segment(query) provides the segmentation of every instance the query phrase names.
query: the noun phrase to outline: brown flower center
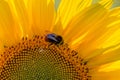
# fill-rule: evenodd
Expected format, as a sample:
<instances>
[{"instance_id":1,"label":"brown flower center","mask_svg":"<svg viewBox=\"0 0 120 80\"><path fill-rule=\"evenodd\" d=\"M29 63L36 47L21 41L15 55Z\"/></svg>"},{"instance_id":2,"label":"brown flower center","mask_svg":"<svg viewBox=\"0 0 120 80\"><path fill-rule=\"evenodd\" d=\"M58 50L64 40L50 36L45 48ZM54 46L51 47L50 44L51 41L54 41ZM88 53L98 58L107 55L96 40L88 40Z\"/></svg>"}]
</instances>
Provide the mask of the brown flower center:
<instances>
[{"instance_id":1,"label":"brown flower center","mask_svg":"<svg viewBox=\"0 0 120 80\"><path fill-rule=\"evenodd\" d=\"M44 36L40 36L36 35L34 37L30 39L26 38L22 38L24 39L19 43L16 45L6 48L4 54L2 55L0 67L0 76L1 80L90 80L91 77L88 75L89 69L88 69L86 64L82 58L78 57L78 53L75 51L70 49L65 43L60 45L52 44L51 43L46 41Z\"/></svg>"}]
</instances>

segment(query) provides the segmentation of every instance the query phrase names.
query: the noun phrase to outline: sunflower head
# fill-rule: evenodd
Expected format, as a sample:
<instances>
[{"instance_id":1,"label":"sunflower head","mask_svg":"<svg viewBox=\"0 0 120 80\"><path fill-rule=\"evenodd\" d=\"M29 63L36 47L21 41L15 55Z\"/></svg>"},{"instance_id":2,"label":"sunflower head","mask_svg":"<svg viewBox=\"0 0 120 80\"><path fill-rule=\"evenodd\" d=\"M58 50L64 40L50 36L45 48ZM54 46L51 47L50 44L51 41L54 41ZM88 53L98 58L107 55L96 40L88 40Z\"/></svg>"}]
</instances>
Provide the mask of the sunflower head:
<instances>
[{"instance_id":1,"label":"sunflower head","mask_svg":"<svg viewBox=\"0 0 120 80\"><path fill-rule=\"evenodd\" d=\"M0 3L0 61L0 80L103 80L119 80L118 75L115 75L114 76L106 65L114 66L112 68L116 73L120 73L119 69L116 69L119 71L115 71L114 64L113 62L120 60L120 48L119 44L120 42L120 38L117 37L120 36L119 32L120 28L119 26L120 22L119 7L111 10L110 8L113 2L112 0L103 0L95 2L91 0L74 0L76 1L68 0L60 0L62 1L56 0L2 0ZM111 78L110 79L110 75L113 75Z\"/></svg>"}]
</instances>

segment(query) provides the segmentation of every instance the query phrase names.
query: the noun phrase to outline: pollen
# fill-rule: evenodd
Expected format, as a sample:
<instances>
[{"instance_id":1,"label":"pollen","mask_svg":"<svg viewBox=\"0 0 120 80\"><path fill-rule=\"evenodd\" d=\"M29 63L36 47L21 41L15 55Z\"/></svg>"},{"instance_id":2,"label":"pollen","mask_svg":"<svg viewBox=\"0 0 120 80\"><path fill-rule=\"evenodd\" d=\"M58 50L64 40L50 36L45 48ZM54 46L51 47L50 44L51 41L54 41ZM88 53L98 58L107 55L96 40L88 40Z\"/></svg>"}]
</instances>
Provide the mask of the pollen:
<instances>
[{"instance_id":1,"label":"pollen","mask_svg":"<svg viewBox=\"0 0 120 80\"><path fill-rule=\"evenodd\" d=\"M3 80L91 80L91 76L89 76L89 68L87 67L87 63L80 57L78 56L78 52L69 48L68 44L64 43L59 45L54 44L50 44L52 43L46 41L46 36L44 35L35 35L35 36L31 38L25 37L18 43L15 45L8 47L6 47L4 53L1 55L0 56L2 57L0 61L0 79Z\"/></svg>"}]
</instances>

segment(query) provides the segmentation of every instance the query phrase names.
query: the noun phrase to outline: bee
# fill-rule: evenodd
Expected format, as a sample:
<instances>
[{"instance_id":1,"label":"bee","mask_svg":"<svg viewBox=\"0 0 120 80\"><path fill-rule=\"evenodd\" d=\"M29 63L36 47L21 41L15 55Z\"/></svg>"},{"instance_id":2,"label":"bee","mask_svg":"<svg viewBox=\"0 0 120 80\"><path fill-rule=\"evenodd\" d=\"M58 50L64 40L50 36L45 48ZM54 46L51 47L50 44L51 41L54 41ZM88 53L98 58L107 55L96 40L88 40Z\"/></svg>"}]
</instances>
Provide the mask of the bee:
<instances>
[{"instance_id":1,"label":"bee","mask_svg":"<svg viewBox=\"0 0 120 80\"><path fill-rule=\"evenodd\" d=\"M59 35L57 35L53 33L49 34L47 34L45 39L47 40L45 41L52 43L53 44L57 44L55 45L59 44L61 45L62 43L63 45L63 38Z\"/></svg>"}]
</instances>

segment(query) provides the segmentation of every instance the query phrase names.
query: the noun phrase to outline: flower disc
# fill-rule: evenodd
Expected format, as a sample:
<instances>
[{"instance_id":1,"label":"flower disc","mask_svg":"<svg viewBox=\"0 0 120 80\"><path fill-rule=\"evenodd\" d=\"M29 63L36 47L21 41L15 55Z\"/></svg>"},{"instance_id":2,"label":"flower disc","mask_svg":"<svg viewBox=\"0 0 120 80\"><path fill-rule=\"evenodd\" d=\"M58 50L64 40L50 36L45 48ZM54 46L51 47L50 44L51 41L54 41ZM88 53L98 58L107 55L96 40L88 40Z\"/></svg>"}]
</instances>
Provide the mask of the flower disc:
<instances>
[{"instance_id":1,"label":"flower disc","mask_svg":"<svg viewBox=\"0 0 120 80\"><path fill-rule=\"evenodd\" d=\"M59 45L53 44L52 44L49 42L45 41L45 37L41 36L35 36L34 38L30 39L25 38L17 45L7 48L3 55L1 56L6 56L10 59L8 59L3 62L4 66L3 64L0 74L0 77L4 80L41 80L86 80L89 78L88 73L88 68L87 68L85 63L83 63L81 58L78 58L77 53L76 51L70 50L66 44ZM5 57L4 58L5 60Z\"/></svg>"}]
</instances>

